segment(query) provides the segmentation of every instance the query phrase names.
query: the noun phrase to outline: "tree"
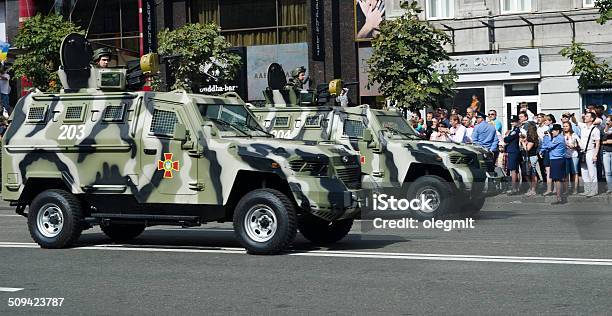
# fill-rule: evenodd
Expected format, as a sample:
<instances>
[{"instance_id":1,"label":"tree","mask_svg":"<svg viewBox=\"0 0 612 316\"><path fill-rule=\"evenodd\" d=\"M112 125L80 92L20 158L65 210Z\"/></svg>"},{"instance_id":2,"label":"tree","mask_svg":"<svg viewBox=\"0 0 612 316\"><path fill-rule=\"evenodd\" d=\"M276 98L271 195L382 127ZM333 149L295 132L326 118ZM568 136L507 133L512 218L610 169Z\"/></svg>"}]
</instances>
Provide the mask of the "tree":
<instances>
[{"instance_id":1,"label":"tree","mask_svg":"<svg viewBox=\"0 0 612 316\"><path fill-rule=\"evenodd\" d=\"M612 19L612 0L597 0L595 4L595 7L599 9L600 16L597 21L599 24L603 25L608 21Z\"/></svg>"},{"instance_id":2,"label":"tree","mask_svg":"<svg viewBox=\"0 0 612 316\"><path fill-rule=\"evenodd\" d=\"M580 44L574 42L572 45L561 50L560 53L563 57L569 58L572 62L572 66L570 73L575 76L579 76L578 82L581 89L584 89L590 86L597 86L606 83L612 83L612 69L606 61L598 61L595 55Z\"/></svg>"},{"instance_id":3,"label":"tree","mask_svg":"<svg viewBox=\"0 0 612 316\"><path fill-rule=\"evenodd\" d=\"M213 23L207 24L187 24L180 28L171 31L166 29L158 33L159 42L158 51L160 55L179 55L177 59L170 62L170 69L176 79L171 89L184 89L191 92L193 87L209 84L223 84L234 78L241 61L239 56L228 52L230 45L220 33L219 27Z\"/></svg>"},{"instance_id":4,"label":"tree","mask_svg":"<svg viewBox=\"0 0 612 316\"><path fill-rule=\"evenodd\" d=\"M571 60L572 66L570 73L575 76L579 76L578 82L581 89L584 89L590 86L597 86L612 83L612 68L606 61L600 60L591 52L585 48L579 43L573 42L570 47L563 48L560 52L561 55ZM612 18L612 0L596 0L595 7L599 9L600 16L597 22L603 25Z\"/></svg>"},{"instance_id":5,"label":"tree","mask_svg":"<svg viewBox=\"0 0 612 316\"><path fill-rule=\"evenodd\" d=\"M26 20L23 25L19 30L15 40L15 46L24 52L16 58L13 68L16 75L20 77L24 76L34 85L32 86L44 91L58 91L59 88L57 71L60 65L60 54L59 50L62 41L65 36L71 33L82 33L82 30L71 22L64 20L62 16L56 14L46 15L37 14L37 15Z\"/></svg>"},{"instance_id":6,"label":"tree","mask_svg":"<svg viewBox=\"0 0 612 316\"><path fill-rule=\"evenodd\" d=\"M442 46L451 42L450 37L441 30L437 30L427 23L418 19L418 14L422 11L415 0L410 3L405 2L400 6L406 11L403 15L393 20L386 20L381 23L379 35L372 40L373 53L368 62L370 70L368 87L372 87L375 82L380 84L380 91L388 98L398 105L412 110L421 108L425 106L435 106L440 104L442 99L453 95L453 89L457 76L454 68L450 67L449 72L445 74L436 71L434 66L437 62L449 60L449 56Z\"/></svg>"}]
</instances>

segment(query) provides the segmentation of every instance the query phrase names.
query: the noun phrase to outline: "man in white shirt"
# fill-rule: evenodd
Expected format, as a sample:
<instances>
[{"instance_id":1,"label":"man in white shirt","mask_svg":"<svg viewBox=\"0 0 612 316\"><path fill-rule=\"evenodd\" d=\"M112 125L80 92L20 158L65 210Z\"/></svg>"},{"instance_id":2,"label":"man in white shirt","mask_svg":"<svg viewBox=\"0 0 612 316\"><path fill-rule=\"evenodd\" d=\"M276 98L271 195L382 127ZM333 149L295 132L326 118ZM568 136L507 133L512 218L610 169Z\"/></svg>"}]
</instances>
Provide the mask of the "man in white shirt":
<instances>
[{"instance_id":1,"label":"man in white shirt","mask_svg":"<svg viewBox=\"0 0 612 316\"><path fill-rule=\"evenodd\" d=\"M466 143L466 129L467 128L462 125L458 115L451 115L450 118L451 125L450 132L450 140L456 143Z\"/></svg>"},{"instance_id":2,"label":"man in white shirt","mask_svg":"<svg viewBox=\"0 0 612 316\"><path fill-rule=\"evenodd\" d=\"M600 130L592 123L597 119L597 115L591 112L587 112L584 117L584 123L587 125L581 130L580 147L581 151L585 157L583 162L581 162L581 172L584 184L584 195L591 197L597 195L598 191L597 180L597 169L596 165L600 146Z\"/></svg>"},{"instance_id":3,"label":"man in white shirt","mask_svg":"<svg viewBox=\"0 0 612 316\"><path fill-rule=\"evenodd\" d=\"M3 65L0 71L0 98L1 104L3 108L7 115L11 114L12 110L10 106L10 102L9 95L11 90L10 83L10 76L7 72L7 70Z\"/></svg>"}]
</instances>

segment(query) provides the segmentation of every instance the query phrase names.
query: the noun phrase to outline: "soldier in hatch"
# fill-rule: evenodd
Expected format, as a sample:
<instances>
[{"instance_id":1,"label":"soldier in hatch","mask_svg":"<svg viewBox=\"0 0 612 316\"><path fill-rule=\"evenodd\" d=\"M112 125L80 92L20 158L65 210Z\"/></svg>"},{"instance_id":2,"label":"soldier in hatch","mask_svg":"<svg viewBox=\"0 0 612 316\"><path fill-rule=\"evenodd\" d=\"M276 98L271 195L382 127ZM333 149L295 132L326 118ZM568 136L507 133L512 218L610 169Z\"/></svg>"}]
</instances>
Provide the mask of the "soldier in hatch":
<instances>
[{"instance_id":1,"label":"soldier in hatch","mask_svg":"<svg viewBox=\"0 0 612 316\"><path fill-rule=\"evenodd\" d=\"M307 80L305 75L306 71L306 69L303 65L292 70L290 74L291 76L288 81L288 86L291 86L295 89L299 90L303 90L305 84Z\"/></svg>"},{"instance_id":2,"label":"soldier in hatch","mask_svg":"<svg viewBox=\"0 0 612 316\"><path fill-rule=\"evenodd\" d=\"M104 47L104 48L95 49L93 57L94 66L100 68L108 68L112 55L112 50L109 48Z\"/></svg>"}]
</instances>

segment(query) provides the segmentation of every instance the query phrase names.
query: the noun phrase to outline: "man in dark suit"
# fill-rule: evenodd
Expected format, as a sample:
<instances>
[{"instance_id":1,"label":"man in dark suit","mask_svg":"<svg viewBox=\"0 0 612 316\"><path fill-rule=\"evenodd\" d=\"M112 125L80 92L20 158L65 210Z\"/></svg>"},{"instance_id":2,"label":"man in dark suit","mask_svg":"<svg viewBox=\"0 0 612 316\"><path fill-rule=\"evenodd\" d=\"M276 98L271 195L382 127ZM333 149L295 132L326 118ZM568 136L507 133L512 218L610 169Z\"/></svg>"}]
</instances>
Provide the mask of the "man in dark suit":
<instances>
[{"instance_id":1,"label":"man in dark suit","mask_svg":"<svg viewBox=\"0 0 612 316\"><path fill-rule=\"evenodd\" d=\"M514 115L511 117L512 129L508 131L507 135L504 139L505 144L505 151L508 155L508 159L507 168L511 174L512 182L512 188L508 191L508 195L515 195L519 193L518 183L519 179L519 175L518 173L521 157L520 149L519 144L520 132L520 122L518 116Z\"/></svg>"}]
</instances>

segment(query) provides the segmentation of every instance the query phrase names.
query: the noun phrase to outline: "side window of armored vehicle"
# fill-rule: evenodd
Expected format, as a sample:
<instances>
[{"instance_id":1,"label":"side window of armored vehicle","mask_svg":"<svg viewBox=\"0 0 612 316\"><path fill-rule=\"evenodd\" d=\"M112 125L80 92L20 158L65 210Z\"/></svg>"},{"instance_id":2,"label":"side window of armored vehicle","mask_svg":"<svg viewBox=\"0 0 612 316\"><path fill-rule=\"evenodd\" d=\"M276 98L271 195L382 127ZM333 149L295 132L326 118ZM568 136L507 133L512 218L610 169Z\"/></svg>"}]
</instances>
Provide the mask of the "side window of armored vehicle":
<instances>
[{"instance_id":1,"label":"side window of armored vehicle","mask_svg":"<svg viewBox=\"0 0 612 316\"><path fill-rule=\"evenodd\" d=\"M290 117L286 116L279 116L274 119L274 127L277 128L289 128L290 126Z\"/></svg>"},{"instance_id":2,"label":"side window of armored vehicle","mask_svg":"<svg viewBox=\"0 0 612 316\"><path fill-rule=\"evenodd\" d=\"M46 119L48 106L47 104L43 105L31 106L28 112L27 116L26 123L33 124L44 124Z\"/></svg>"},{"instance_id":3,"label":"side window of armored vehicle","mask_svg":"<svg viewBox=\"0 0 612 316\"><path fill-rule=\"evenodd\" d=\"M346 136L353 138L362 138L365 127L362 121L355 120L351 120L347 119L348 120L344 120L343 129L343 135Z\"/></svg>"},{"instance_id":4,"label":"side window of armored vehicle","mask_svg":"<svg viewBox=\"0 0 612 316\"><path fill-rule=\"evenodd\" d=\"M166 137L172 137L174 134L175 127L178 122L178 118L176 112L156 109L154 111L152 119L149 133L152 135Z\"/></svg>"},{"instance_id":5,"label":"side window of armored vehicle","mask_svg":"<svg viewBox=\"0 0 612 316\"><path fill-rule=\"evenodd\" d=\"M124 121L125 113L125 104L121 103L123 104L117 105L107 105L104 111L102 119L105 122L113 122L117 123L122 122Z\"/></svg>"},{"instance_id":6,"label":"side window of armored vehicle","mask_svg":"<svg viewBox=\"0 0 612 316\"><path fill-rule=\"evenodd\" d=\"M67 104L64 111L64 117L63 122L66 123L79 123L83 122L86 108L88 106L85 104Z\"/></svg>"},{"instance_id":7,"label":"side window of armored vehicle","mask_svg":"<svg viewBox=\"0 0 612 316\"><path fill-rule=\"evenodd\" d=\"M319 115L314 115L312 116L308 116L305 121L305 127L308 128L317 128L321 127L321 116Z\"/></svg>"}]
</instances>

